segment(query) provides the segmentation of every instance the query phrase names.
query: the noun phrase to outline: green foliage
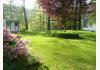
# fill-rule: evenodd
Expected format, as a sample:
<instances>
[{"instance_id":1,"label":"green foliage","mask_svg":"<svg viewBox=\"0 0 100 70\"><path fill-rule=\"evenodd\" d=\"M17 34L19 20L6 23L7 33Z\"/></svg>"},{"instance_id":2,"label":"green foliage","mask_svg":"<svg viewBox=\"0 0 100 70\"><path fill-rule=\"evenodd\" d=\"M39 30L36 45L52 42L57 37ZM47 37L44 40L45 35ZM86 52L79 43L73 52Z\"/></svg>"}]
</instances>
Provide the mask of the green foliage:
<instances>
[{"instance_id":1,"label":"green foliage","mask_svg":"<svg viewBox=\"0 0 100 70\"><path fill-rule=\"evenodd\" d=\"M36 7L35 10L31 10L31 12L33 12L29 18L29 31L34 31L38 30L36 31L41 30L46 30L47 28L46 29L47 19L46 20L47 16L42 12L43 11L37 8L39 7Z\"/></svg>"},{"instance_id":2,"label":"green foliage","mask_svg":"<svg viewBox=\"0 0 100 70\"><path fill-rule=\"evenodd\" d=\"M82 18L85 20L82 21L83 27L86 26L84 27L89 26L97 25L96 24L96 12L94 11L92 12L82 16Z\"/></svg>"},{"instance_id":3,"label":"green foliage","mask_svg":"<svg viewBox=\"0 0 100 70\"><path fill-rule=\"evenodd\" d=\"M25 30L25 26L23 12L23 8L21 7L12 5L11 7L11 11L10 9L10 5L8 4L3 4L3 19L8 19L6 20L10 19L12 13L12 19L14 20L18 20L20 23L20 30L21 32L24 28Z\"/></svg>"},{"instance_id":4,"label":"green foliage","mask_svg":"<svg viewBox=\"0 0 100 70\"><path fill-rule=\"evenodd\" d=\"M96 26L96 12L92 12L91 14L90 12L88 19L89 17L88 21L89 25L94 25L95 24Z\"/></svg>"}]
</instances>

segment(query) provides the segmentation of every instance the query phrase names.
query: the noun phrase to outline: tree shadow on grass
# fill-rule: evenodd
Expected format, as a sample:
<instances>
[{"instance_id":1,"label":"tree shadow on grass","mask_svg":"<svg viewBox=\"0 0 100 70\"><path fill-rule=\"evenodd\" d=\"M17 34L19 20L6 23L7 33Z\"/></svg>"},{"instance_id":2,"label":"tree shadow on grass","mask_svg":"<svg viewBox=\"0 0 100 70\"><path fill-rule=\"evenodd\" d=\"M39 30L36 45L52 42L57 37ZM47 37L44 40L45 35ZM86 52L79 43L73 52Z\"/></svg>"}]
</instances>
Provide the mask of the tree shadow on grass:
<instances>
[{"instance_id":1,"label":"tree shadow on grass","mask_svg":"<svg viewBox=\"0 0 100 70\"><path fill-rule=\"evenodd\" d=\"M90 40L91 41L96 42L96 35L86 35L86 40Z\"/></svg>"},{"instance_id":2,"label":"tree shadow on grass","mask_svg":"<svg viewBox=\"0 0 100 70\"><path fill-rule=\"evenodd\" d=\"M78 34L65 33L53 33L41 32L37 31L39 32L30 32L26 31L28 32L21 32L20 34L25 36L29 36L40 35L46 37L54 37L67 39L85 39L82 37Z\"/></svg>"},{"instance_id":3,"label":"tree shadow on grass","mask_svg":"<svg viewBox=\"0 0 100 70\"><path fill-rule=\"evenodd\" d=\"M29 36L40 35L45 36L50 35L46 32L44 32L42 31L43 32L37 31L31 32L27 31L23 31L23 32L18 33L25 36Z\"/></svg>"},{"instance_id":4,"label":"tree shadow on grass","mask_svg":"<svg viewBox=\"0 0 100 70\"><path fill-rule=\"evenodd\" d=\"M78 34L69 34L61 33L59 34L52 34L53 37L61 38L68 39L85 39Z\"/></svg>"},{"instance_id":5,"label":"tree shadow on grass","mask_svg":"<svg viewBox=\"0 0 100 70\"><path fill-rule=\"evenodd\" d=\"M40 61L33 57L30 58L32 59L27 60L27 58L25 59L16 59L18 60L14 59L15 60L7 59L5 58L3 61L3 69L6 70L49 70L49 68L42 63ZM32 61L29 61L30 60Z\"/></svg>"},{"instance_id":6,"label":"tree shadow on grass","mask_svg":"<svg viewBox=\"0 0 100 70\"><path fill-rule=\"evenodd\" d=\"M27 65L27 70L49 70L49 68L41 63L39 62L35 63L34 65L34 63L28 66Z\"/></svg>"},{"instance_id":7,"label":"tree shadow on grass","mask_svg":"<svg viewBox=\"0 0 100 70\"><path fill-rule=\"evenodd\" d=\"M28 36L31 35L36 35L40 32L34 32L24 31L19 33L22 35Z\"/></svg>"}]
</instances>

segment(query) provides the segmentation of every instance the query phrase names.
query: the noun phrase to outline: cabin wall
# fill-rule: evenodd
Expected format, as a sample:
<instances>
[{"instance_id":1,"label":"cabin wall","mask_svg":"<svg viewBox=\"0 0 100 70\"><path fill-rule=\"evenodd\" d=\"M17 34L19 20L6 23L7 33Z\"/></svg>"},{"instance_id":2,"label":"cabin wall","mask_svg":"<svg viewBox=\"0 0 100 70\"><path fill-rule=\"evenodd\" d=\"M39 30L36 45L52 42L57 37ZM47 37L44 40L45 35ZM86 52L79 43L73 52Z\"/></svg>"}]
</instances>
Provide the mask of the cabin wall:
<instances>
[{"instance_id":1,"label":"cabin wall","mask_svg":"<svg viewBox=\"0 0 100 70\"><path fill-rule=\"evenodd\" d=\"M16 26L14 22L10 23L10 25L7 25L7 23L5 19L3 21L3 27L8 29L9 31L14 32L18 32L19 30L19 24Z\"/></svg>"},{"instance_id":2,"label":"cabin wall","mask_svg":"<svg viewBox=\"0 0 100 70\"><path fill-rule=\"evenodd\" d=\"M11 31L17 31L13 28L15 28L14 23L11 23Z\"/></svg>"},{"instance_id":3,"label":"cabin wall","mask_svg":"<svg viewBox=\"0 0 100 70\"><path fill-rule=\"evenodd\" d=\"M14 32L18 32L19 30L19 26L16 26L15 23L11 23L11 31Z\"/></svg>"},{"instance_id":4,"label":"cabin wall","mask_svg":"<svg viewBox=\"0 0 100 70\"><path fill-rule=\"evenodd\" d=\"M6 20L4 18L3 23L3 27L6 27Z\"/></svg>"}]
</instances>

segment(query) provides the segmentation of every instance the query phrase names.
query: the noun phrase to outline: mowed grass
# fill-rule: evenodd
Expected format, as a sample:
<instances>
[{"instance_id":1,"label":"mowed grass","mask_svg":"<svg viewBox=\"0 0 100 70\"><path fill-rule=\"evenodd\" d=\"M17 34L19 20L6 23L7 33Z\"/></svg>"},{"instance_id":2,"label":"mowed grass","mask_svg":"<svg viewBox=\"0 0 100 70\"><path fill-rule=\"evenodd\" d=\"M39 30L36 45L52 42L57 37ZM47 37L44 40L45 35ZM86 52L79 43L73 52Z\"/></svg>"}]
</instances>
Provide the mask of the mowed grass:
<instances>
[{"instance_id":1,"label":"mowed grass","mask_svg":"<svg viewBox=\"0 0 100 70\"><path fill-rule=\"evenodd\" d=\"M47 34L49 33L43 32L32 32L34 33L28 32L22 32L21 35L22 35L24 39L32 41L30 42L31 46L28 47L29 51L29 53L33 56L35 56L39 58L40 62L41 62L49 68L46 69L50 70L96 70L96 37L95 32L83 31L67 31L65 32L61 31L57 31L56 30L56 34L60 34L62 33L67 35L68 34L76 34L80 36L82 38L73 38L75 39L67 38L62 38L53 36L53 37L50 35L53 33L55 33L55 31L52 31L51 34ZM45 69L41 69L44 70L45 70Z\"/></svg>"}]
</instances>

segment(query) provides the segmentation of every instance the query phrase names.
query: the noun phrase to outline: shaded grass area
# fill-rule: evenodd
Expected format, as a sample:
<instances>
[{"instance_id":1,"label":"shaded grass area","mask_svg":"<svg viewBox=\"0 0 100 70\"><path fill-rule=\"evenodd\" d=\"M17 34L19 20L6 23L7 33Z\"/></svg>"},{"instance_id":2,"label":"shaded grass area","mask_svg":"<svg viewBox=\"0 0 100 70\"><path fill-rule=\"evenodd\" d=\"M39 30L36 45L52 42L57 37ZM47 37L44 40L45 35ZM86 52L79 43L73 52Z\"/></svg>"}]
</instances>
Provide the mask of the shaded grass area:
<instances>
[{"instance_id":1,"label":"shaded grass area","mask_svg":"<svg viewBox=\"0 0 100 70\"><path fill-rule=\"evenodd\" d=\"M77 34L68 34L62 33L60 34L52 34L53 37L61 38L68 39L84 39Z\"/></svg>"},{"instance_id":2,"label":"shaded grass area","mask_svg":"<svg viewBox=\"0 0 100 70\"><path fill-rule=\"evenodd\" d=\"M21 34L23 37L23 38L31 41L31 46L27 47L29 48L29 52L30 54L35 56L39 58L40 58L40 60L38 60L44 64L44 65L42 69L38 67L41 70L97 70L95 69L96 67L96 39L95 32L81 31L65 31L67 32L59 31L52 31L51 33L43 32L21 32ZM34 70L34 69L36 70L36 68L32 69L28 67L29 69L30 70ZM10 70L9 68L8 66L8 70ZM36 65L31 65L34 66ZM23 66L22 68L24 68Z\"/></svg>"},{"instance_id":3,"label":"shaded grass area","mask_svg":"<svg viewBox=\"0 0 100 70\"><path fill-rule=\"evenodd\" d=\"M3 66L3 70L44 70L42 69L47 70L49 70L47 66L46 66L35 58L36 57L28 56L27 58L21 59L16 59L12 60L8 58L6 57L8 56L4 57Z\"/></svg>"}]
</instances>

